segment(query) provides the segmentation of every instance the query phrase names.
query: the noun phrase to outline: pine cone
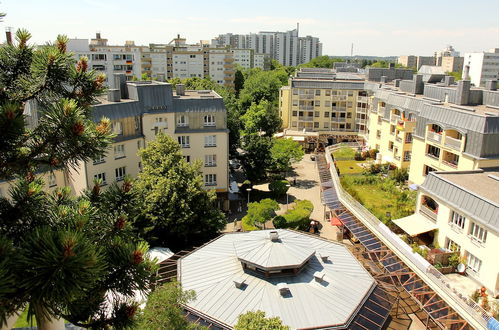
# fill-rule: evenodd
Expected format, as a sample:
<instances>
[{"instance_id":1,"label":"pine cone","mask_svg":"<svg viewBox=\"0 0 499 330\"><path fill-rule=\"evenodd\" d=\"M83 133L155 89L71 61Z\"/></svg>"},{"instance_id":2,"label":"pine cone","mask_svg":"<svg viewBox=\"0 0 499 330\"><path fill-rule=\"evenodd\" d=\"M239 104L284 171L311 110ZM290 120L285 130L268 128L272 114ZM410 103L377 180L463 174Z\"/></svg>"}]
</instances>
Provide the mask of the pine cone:
<instances>
[{"instance_id":1,"label":"pine cone","mask_svg":"<svg viewBox=\"0 0 499 330\"><path fill-rule=\"evenodd\" d=\"M137 250L136 250L133 252L132 259L133 264L137 265L141 263L142 263L143 259L143 253L141 251Z\"/></svg>"},{"instance_id":2,"label":"pine cone","mask_svg":"<svg viewBox=\"0 0 499 330\"><path fill-rule=\"evenodd\" d=\"M83 123L84 122L78 121L73 125L73 129L72 129L74 134L78 136L80 136L84 133L85 127Z\"/></svg>"}]
</instances>

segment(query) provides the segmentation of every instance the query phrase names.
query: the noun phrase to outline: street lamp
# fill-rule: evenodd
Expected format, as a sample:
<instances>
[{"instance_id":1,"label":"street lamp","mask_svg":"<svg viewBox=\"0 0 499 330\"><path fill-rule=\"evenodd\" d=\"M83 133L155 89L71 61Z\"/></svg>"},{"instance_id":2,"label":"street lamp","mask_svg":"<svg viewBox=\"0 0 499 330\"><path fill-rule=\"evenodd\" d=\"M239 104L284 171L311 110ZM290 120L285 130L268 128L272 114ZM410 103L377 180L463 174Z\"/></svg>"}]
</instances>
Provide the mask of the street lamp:
<instances>
[{"instance_id":1,"label":"street lamp","mask_svg":"<svg viewBox=\"0 0 499 330\"><path fill-rule=\"evenodd\" d=\"M247 188L246 190L248 193L248 203L247 201L248 205L250 201L250 192L252 189L251 188Z\"/></svg>"},{"instance_id":2,"label":"street lamp","mask_svg":"<svg viewBox=\"0 0 499 330\"><path fill-rule=\"evenodd\" d=\"M290 186L290 184L288 184L286 185L287 189L286 191L287 201L287 212L289 209L289 193L288 193Z\"/></svg>"}]
</instances>

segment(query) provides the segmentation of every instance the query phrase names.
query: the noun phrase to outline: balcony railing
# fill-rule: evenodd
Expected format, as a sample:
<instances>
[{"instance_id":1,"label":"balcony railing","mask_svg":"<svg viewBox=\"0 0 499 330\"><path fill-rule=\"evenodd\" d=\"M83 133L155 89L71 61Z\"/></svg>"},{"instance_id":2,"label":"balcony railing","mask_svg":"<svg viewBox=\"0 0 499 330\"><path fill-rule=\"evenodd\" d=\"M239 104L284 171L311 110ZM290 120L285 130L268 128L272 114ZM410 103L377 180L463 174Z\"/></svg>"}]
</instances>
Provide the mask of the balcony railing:
<instances>
[{"instance_id":1,"label":"balcony railing","mask_svg":"<svg viewBox=\"0 0 499 330\"><path fill-rule=\"evenodd\" d=\"M303 116L299 116L298 119L300 121L307 121L312 122L314 119L314 117Z\"/></svg>"},{"instance_id":2,"label":"balcony railing","mask_svg":"<svg viewBox=\"0 0 499 330\"><path fill-rule=\"evenodd\" d=\"M430 131L428 131L427 134L427 139L428 139L435 142L440 143L441 143L442 137L442 135L441 134Z\"/></svg>"},{"instance_id":3,"label":"balcony railing","mask_svg":"<svg viewBox=\"0 0 499 330\"><path fill-rule=\"evenodd\" d=\"M448 166L453 168L457 168L458 167L458 163L457 161L453 161L443 160L442 163Z\"/></svg>"},{"instance_id":4,"label":"balcony railing","mask_svg":"<svg viewBox=\"0 0 499 330\"><path fill-rule=\"evenodd\" d=\"M302 99L314 99L314 95L312 94L299 94L299 98Z\"/></svg>"},{"instance_id":5,"label":"balcony railing","mask_svg":"<svg viewBox=\"0 0 499 330\"><path fill-rule=\"evenodd\" d=\"M297 108L300 110L314 110L314 107L312 106L305 106L301 105Z\"/></svg>"},{"instance_id":6,"label":"balcony railing","mask_svg":"<svg viewBox=\"0 0 499 330\"><path fill-rule=\"evenodd\" d=\"M358 96L357 101L360 102L367 103L368 101L368 97L364 96Z\"/></svg>"},{"instance_id":7,"label":"balcony railing","mask_svg":"<svg viewBox=\"0 0 499 330\"><path fill-rule=\"evenodd\" d=\"M399 119L400 121L400 116L398 115L393 115L392 113L390 120L393 123L398 123Z\"/></svg>"},{"instance_id":8,"label":"balcony railing","mask_svg":"<svg viewBox=\"0 0 499 330\"><path fill-rule=\"evenodd\" d=\"M396 139L396 141L401 143L402 141L401 137L400 136L396 136L395 141Z\"/></svg>"},{"instance_id":9,"label":"balcony railing","mask_svg":"<svg viewBox=\"0 0 499 330\"><path fill-rule=\"evenodd\" d=\"M461 149L462 144L462 140L460 139L453 138L449 136L447 136L446 135L444 144L445 146L455 150L460 151Z\"/></svg>"},{"instance_id":10,"label":"balcony railing","mask_svg":"<svg viewBox=\"0 0 499 330\"><path fill-rule=\"evenodd\" d=\"M436 160L439 160L439 156L434 154L427 153L426 156Z\"/></svg>"},{"instance_id":11,"label":"balcony railing","mask_svg":"<svg viewBox=\"0 0 499 330\"><path fill-rule=\"evenodd\" d=\"M420 208L420 213L424 215L430 219L431 220L435 222L436 222L437 218L437 213L432 210L426 206L425 205L421 205Z\"/></svg>"}]
</instances>

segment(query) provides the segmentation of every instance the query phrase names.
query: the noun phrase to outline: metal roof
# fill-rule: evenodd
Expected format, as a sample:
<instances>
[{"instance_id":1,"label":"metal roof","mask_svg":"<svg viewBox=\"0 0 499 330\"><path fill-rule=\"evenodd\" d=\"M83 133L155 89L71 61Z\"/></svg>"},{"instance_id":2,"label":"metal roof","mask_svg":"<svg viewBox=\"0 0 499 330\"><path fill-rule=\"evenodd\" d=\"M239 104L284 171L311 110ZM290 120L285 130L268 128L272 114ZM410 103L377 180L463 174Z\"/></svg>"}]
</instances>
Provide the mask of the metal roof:
<instances>
[{"instance_id":1,"label":"metal roof","mask_svg":"<svg viewBox=\"0 0 499 330\"><path fill-rule=\"evenodd\" d=\"M253 273L244 271L234 247L238 242L251 247L251 241L259 242L269 237L269 230L237 233L226 234L178 260L179 276L183 289L196 291L196 299L186 305L188 309L197 311L230 326L235 326L239 315L248 311L263 310L268 317L279 316L284 323L292 328L316 328L337 325L339 329L346 328L375 286L375 281L345 246L309 235L287 230L277 230L281 240L299 250L316 252L300 273L294 275L266 278ZM284 296L278 291L277 284L285 282L290 292ZM324 272L324 282L317 281L313 275L318 271ZM244 279L244 287L237 288L234 281ZM330 256L325 263L319 254Z\"/></svg>"},{"instance_id":2,"label":"metal roof","mask_svg":"<svg viewBox=\"0 0 499 330\"><path fill-rule=\"evenodd\" d=\"M488 175L494 175L499 178L499 168L494 170L459 171L441 172L430 172L423 183L420 187L422 191L446 203L453 208L499 234L499 203L497 202L499 198L499 181Z\"/></svg>"},{"instance_id":3,"label":"metal roof","mask_svg":"<svg viewBox=\"0 0 499 330\"><path fill-rule=\"evenodd\" d=\"M322 80L324 81L316 80L299 80L293 79L291 83L292 87L299 88L316 88L320 89L327 88L331 89L358 90L364 90L364 82L362 81L357 82L353 81L329 80Z\"/></svg>"}]
</instances>

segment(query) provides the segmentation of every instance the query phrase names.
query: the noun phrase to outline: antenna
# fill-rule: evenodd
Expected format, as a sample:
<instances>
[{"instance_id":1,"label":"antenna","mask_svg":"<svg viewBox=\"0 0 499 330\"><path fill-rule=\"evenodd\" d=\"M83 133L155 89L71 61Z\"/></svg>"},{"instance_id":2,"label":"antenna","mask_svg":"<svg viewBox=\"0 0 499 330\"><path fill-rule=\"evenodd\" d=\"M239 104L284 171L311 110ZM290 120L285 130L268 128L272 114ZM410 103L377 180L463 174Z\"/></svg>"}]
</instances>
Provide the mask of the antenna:
<instances>
[{"instance_id":1,"label":"antenna","mask_svg":"<svg viewBox=\"0 0 499 330\"><path fill-rule=\"evenodd\" d=\"M354 45L352 42L351 47L351 57L353 57L353 53Z\"/></svg>"},{"instance_id":2,"label":"antenna","mask_svg":"<svg viewBox=\"0 0 499 330\"><path fill-rule=\"evenodd\" d=\"M297 30L296 28L297 32L297 36L299 36L299 22L297 22Z\"/></svg>"}]
</instances>

